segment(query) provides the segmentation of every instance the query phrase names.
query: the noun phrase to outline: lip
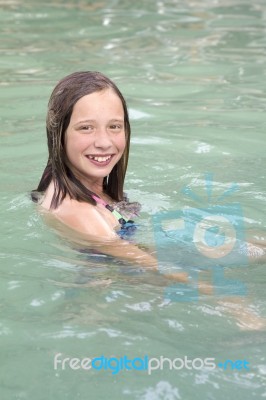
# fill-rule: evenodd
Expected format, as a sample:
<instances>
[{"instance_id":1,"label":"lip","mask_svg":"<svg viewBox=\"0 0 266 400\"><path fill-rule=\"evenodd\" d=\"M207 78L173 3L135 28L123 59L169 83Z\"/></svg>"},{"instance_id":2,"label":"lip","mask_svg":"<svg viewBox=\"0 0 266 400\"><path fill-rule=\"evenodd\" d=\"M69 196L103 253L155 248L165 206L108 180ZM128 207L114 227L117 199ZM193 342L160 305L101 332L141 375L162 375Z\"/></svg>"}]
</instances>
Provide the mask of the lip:
<instances>
[{"instance_id":1,"label":"lip","mask_svg":"<svg viewBox=\"0 0 266 400\"><path fill-rule=\"evenodd\" d=\"M86 158L93 164L99 167L104 167L108 165L112 160L114 156L114 154L90 154L85 156L87 157ZM96 157L110 157L111 158L104 162L99 162L88 157L91 157L89 156Z\"/></svg>"},{"instance_id":2,"label":"lip","mask_svg":"<svg viewBox=\"0 0 266 400\"><path fill-rule=\"evenodd\" d=\"M91 157L89 156L96 157L106 157L115 155L112 153L104 154L100 153L98 154L86 154L86 157Z\"/></svg>"}]
</instances>

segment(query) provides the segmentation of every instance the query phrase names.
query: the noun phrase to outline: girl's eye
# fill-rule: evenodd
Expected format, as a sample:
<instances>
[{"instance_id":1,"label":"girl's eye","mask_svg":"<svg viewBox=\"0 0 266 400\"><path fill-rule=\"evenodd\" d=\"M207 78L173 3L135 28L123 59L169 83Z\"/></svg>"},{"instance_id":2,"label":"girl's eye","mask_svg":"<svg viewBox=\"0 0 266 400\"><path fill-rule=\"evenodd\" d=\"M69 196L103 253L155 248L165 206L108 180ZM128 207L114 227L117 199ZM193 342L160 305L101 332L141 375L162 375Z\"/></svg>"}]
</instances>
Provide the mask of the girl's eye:
<instances>
[{"instance_id":1,"label":"girl's eye","mask_svg":"<svg viewBox=\"0 0 266 400\"><path fill-rule=\"evenodd\" d=\"M110 124L110 129L116 131L120 131L122 129L122 125L118 124L112 124L111 126Z\"/></svg>"},{"instance_id":2,"label":"girl's eye","mask_svg":"<svg viewBox=\"0 0 266 400\"><path fill-rule=\"evenodd\" d=\"M83 125L85 126L81 126L80 129L80 130L85 131L91 131L95 128L93 126L89 125Z\"/></svg>"}]
</instances>

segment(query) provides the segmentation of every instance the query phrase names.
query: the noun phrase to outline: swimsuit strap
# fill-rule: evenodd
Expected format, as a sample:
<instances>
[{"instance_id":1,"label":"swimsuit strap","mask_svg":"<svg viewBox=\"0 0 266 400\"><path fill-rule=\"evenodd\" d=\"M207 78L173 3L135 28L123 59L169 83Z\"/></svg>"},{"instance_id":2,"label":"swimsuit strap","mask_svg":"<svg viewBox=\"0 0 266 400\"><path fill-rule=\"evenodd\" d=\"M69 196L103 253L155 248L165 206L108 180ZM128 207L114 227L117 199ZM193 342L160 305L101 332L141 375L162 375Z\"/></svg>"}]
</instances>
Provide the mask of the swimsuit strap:
<instances>
[{"instance_id":1,"label":"swimsuit strap","mask_svg":"<svg viewBox=\"0 0 266 400\"><path fill-rule=\"evenodd\" d=\"M122 226L128 222L128 219L125 219L122 215L106 202L102 199L96 195L92 195L92 197L96 202L105 206L105 208L106 208L113 213L113 215L117 218L119 222Z\"/></svg>"},{"instance_id":2,"label":"swimsuit strap","mask_svg":"<svg viewBox=\"0 0 266 400\"><path fill-rule=\"evenodd\" d=\"M117 232L121 239L127 239L127 240L133 235L135 231L137 226L135 224L132 220L125 218L117 211L111 206L98 196L96 195L92 195L92 197L97 203L101 204L106 208L113 213L113 214L117 219L121 226L120 230Z\"/></svg>"}]
</instances>

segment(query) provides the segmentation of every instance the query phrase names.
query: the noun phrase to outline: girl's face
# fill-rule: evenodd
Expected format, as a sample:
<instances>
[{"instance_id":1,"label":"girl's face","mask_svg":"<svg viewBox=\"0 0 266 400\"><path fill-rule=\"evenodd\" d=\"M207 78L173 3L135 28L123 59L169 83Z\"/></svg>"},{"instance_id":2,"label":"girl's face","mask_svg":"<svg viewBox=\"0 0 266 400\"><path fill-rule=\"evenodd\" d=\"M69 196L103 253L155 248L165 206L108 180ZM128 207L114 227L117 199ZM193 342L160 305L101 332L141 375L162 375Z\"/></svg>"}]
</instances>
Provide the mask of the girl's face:
<instances>
[{"instance_id":1,"label":"girl's face","mask_svg":"<svg viewBox=\"0 0 266 400\"><path fill-rule=\"evenodd\" d=\"M87 95L78 100L74 106L69 125L66 131L65 141L66 152L71 168L77 177L86 187L91 183L97 183L102 184L104 177L108 175L123 155L126 143L123 106L119 97L110 89L104 90Z\"/></svg>"}]
</instances>

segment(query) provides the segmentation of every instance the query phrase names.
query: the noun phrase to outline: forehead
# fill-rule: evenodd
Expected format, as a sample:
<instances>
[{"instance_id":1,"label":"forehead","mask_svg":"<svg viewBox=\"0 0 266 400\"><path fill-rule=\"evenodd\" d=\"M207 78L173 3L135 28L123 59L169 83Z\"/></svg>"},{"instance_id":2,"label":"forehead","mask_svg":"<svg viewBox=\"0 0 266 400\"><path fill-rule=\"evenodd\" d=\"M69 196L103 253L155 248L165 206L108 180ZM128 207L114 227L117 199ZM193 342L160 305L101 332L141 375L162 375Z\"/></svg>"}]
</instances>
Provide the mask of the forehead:
<instances>
[{"instance_id":1,"label":"forehead","mask_svg":"<svg viewBox=\"0 0 266 400\"><path fill-rule=\"evenodd\" d=\"M106 89L86 95L80 98L76 103L73 108L71 119L75 119L81 117L99 118L105 116L109 116L112 118L124 117L124 111L122 102L118 95L111 89Z\"/></svg>"}]
</instances>

